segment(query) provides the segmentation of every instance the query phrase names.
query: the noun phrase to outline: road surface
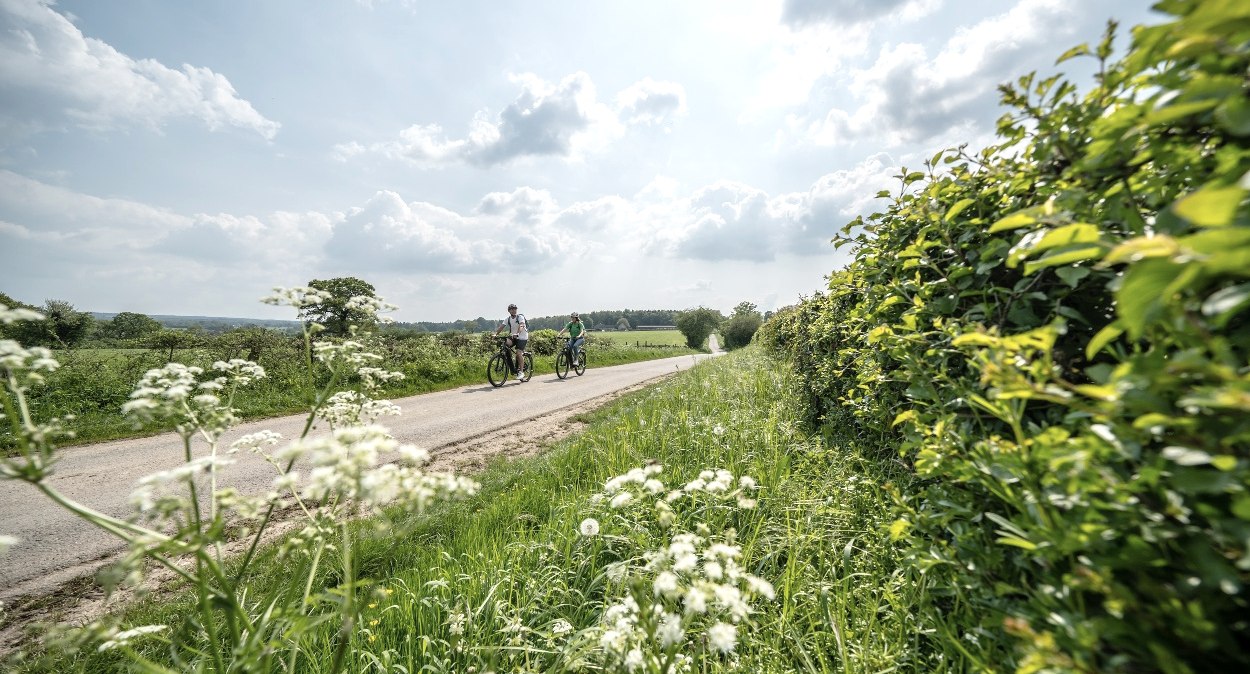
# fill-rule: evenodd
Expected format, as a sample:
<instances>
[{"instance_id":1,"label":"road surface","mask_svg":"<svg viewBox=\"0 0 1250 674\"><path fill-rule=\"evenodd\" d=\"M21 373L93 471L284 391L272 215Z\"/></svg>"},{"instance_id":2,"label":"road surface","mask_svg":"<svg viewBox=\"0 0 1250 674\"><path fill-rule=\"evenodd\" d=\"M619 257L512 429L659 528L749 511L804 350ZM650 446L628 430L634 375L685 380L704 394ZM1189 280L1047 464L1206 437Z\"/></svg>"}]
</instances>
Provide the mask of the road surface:
<instances>
[{"instance_id":1,"label":"road surface","mask_svg":"<svg viewBox=\"0 0 1250 674\"><path fill-rule=\"evenodd\" d=\"M436 458L452 458L463 443L510 425L580 404L690 367L707 355L675 357L588 370L584 376L560 380L553 374L539 374L524 384L511 380L498 390L486 383L394 400L403 410L402 416L380 419L398 440L427 448ZM66 582L92 571L124 549L117 539L62 509L28 484L5 480L0 483L0 533L15 536L20 540L0 562L0 600L51 591ZM126 517L134 512L127 500L139 477L172 468L184 462L179 436L169 433L151 437L116 441L63 449L49 484L72 499L113 516ZM263 493L269 489L276 470L256 456L245 452L232 456L238 462L223 469L218 486L232 486L246 493ZM246 422L231 430L218 445L224 450L236 437L266 429L281 433L285 439L297 438L307 417L300 415ZM201 442L193 446L199 456L205 452L207 445Z\"/></svg>"}]
</instances>

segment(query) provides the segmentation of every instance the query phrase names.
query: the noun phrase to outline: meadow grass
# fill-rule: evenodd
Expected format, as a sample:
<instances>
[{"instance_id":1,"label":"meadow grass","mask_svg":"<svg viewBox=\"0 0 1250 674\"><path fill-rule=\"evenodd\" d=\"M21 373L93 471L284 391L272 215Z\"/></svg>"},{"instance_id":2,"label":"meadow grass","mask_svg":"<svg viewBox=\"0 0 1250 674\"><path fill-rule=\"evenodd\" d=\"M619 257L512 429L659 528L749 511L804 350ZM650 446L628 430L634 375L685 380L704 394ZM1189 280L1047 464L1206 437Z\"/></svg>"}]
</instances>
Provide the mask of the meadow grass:
<instances>
[{"instance_id":1,"label":"meadow grass","mask_svg":"<svg viewBox=\"0 0 1250 674\"><path fill-rule=\"evenodd\" d=\"M609 479L650 462L660 462L664 484L677 489L706 469L723 468L759 481L758 508L732 513L720 506L700 516L721 524L741 550L744 569L774 584L776 598L754 604L756 611L739 627L736 647L729 655L696 647L693 671L926 671L972 669L955 647L934 646L913 621L916 606L925 600L923 586L899 569L887 532L888 483L901 481L879 463L864 460L852 448L828 446L800 430L797 408L790 402L791 374L753 348L704 362L658 385L625 397L592 415L589 429L530 459L494 463L478 477L482 491L470 500L445 504L420 517L386 522L373 520L356 524L358 574L369 581L355 591L368 606L352 637L349 671L466 672L615 670L611 663L595 664L604 613L614 589L613 569L640 557L659 535L595 499ZM75 653L54 649L17 667L17 671L104 671L124 665L116 651ZM301 575L299 559L278 560L272 549L247 591L257 602L298 590L289 584ZM172 624L192 599L148 602L127 611L123 625ZM335 644L336 624L326 624L315 640L303 644L296 672L323 672ZM579 535L579 523L591 516L604 523L600 536ZM333 589L337 574L328 570L317 582ZM153 641L143 651L159 661L163 650Z\"/></svg>"},{"instance_id":2,"label":"meadow grass","mask_svg":"<svg viewBox=\"0 0 1250 674\"><path fill-rule=\"evenodd\" d=\"M603 331L590 333L592 343L601 340L615 345L644 347L649 345L686 348L686 339L680 331L674 330L636 331Z\"/></svg>"}]
</instances>

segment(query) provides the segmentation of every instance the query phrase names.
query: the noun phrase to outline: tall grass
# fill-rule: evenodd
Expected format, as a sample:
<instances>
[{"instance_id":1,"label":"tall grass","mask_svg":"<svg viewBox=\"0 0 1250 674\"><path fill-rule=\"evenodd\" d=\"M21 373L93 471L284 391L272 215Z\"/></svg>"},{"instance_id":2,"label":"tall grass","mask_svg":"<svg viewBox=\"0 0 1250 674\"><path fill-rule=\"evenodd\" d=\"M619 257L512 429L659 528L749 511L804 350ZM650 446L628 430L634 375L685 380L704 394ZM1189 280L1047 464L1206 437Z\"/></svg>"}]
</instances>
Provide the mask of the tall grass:
<instances>
[{"instance_id":1,"label":"tall grass","mask_svg":"<svg viewBox=\"0 0 1250 674\"><path fill-rule=\"evenodd\" d=\"M401 536L379 536L370 521L357 524L359 577L369 579L368 589L357 590L368 607L352 639L351 671L581 671L593 667L623 667L598 658L605 611L620 583L613 573L664 537L594 499L610 478L653 461L664 466L658 477L671 489L695 479L703 470L720 468L758 480L758 508L742 510L717 505L696 515L741 546L743 569L772 583L777 596L754 603L755 611L739 629L737 646L727 655L696 644L688 651L695 671L925 671L970 668L956 647L936 646L917 633L913 609L925 599L923 587L898 570L887 532L888 483L899 479L846 447L831 447L801 432L797 409L788 401L792 375L750 348L703 364L591 415L590 429L532 459L496 463L479 476L479 496L441 506L429 514L392 523ZM116 654L54 649L17 671L105 671L123 664ZM284 584L301 575L271 552L249 592L258 598L286 591ZM326 625L322 640L306 643L300 671L323 671L334 643L335 625ZM164 623L183 606L176 602L151 602L128 612L125 624ZM604 522L601 534L590 537L579 534L579 524L590 516ZM162 650L153 642L146 655L160 659ZM328 573L318 580L333 588L336 578Z\"/></svg>"}]
</instances>

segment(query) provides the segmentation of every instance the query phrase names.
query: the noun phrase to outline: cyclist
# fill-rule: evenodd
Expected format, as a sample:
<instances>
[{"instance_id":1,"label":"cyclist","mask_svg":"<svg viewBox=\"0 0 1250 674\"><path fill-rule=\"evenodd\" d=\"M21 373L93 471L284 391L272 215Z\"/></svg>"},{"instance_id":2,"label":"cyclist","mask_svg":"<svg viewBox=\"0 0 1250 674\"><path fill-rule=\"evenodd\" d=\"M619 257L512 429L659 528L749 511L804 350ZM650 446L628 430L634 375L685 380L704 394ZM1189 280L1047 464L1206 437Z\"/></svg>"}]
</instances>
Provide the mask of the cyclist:
<instances>
[{"instance_id":1,"label":"cyclist","mask_svg":"<svg viewBox=\"0 0 1250 674\"><path fill-rule=\"evenodd\" d=\"M509 304L507 308L510 315L498 325L494 334L497 335L507 327L509 333L508 342L514 349L518 381L524 381L524 369L523 352L528 340L528 331L526 319L523 314L518 313L517 304Z\"/></svg>"},{"instance_id":2,"label":"cyclist","mask_svg":"<svg viewBox=\"0 0 1250 674\"><path fill-rule=\"evenodd\" d=\"M563 336L567 331L571 339L568 347L572 362L572 367L577 367L579 363L577 359L578 349L585 341L585 326L581 321L578 312L575 311L570 314L570 320L559 332L557 336Z\"/></svg>"}]
</instances>

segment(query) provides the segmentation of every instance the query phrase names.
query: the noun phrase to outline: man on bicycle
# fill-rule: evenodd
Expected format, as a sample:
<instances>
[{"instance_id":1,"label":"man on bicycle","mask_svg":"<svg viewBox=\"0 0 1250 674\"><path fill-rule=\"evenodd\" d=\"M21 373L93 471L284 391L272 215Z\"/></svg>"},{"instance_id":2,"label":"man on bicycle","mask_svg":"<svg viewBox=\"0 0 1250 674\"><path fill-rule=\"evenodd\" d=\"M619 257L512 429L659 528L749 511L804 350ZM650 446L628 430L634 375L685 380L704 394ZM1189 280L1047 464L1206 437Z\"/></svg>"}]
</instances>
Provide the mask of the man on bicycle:
<instances>
[{"instance_id":1,"label":"man on bicycle","mask_svg":"<svg viewBox=\"0 0 1250 674\"><path fill-rule=\"evenodd\" d=\"M498 334L507 327L509 333L508 342L514 349L517 376L519 381L524 381L523 372L523 352L528 340L528 331L526 319L523 314L518 313L517 304L509 304L507 308L509 313L508 317L498 325L494 334Z\"/></svg>"},{"instance_id":2,"label":"man on bicycle","mask_svg":"<svg viewBox=\"0 0 1250 674\"><path fill-rule=\"evenodd\" d=\"M579 313L575 311L570 314L570 321L559 332L557 336L563 336L567 330L570 337L570 343L568 346L573 368L578 366L578 349L584 343L585 337L585 325L580 321Z\"/></svg>"}]
</instances>

